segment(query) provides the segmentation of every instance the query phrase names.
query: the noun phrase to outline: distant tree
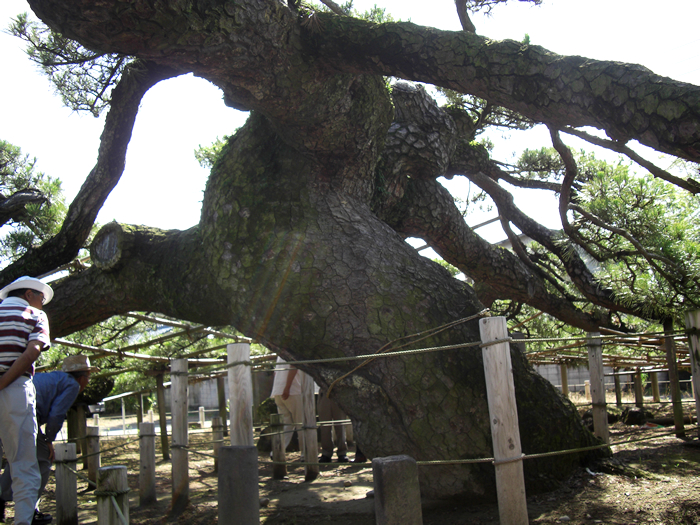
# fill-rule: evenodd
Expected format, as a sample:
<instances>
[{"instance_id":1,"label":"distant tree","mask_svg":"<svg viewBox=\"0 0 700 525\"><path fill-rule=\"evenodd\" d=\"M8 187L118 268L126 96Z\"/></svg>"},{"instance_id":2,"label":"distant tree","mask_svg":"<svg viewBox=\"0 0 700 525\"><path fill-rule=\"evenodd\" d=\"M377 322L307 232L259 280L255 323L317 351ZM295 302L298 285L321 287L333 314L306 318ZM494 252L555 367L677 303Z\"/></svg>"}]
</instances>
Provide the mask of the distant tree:
<instances>
[{"instance_id":1,"label":"distant tree","mask_svg":"<svg viewBox=\"0 0 700 525\"><path fill-rule=\"evenodd\" d=\"M21 149L5 141L0 140L0 225L8 225L10 229L4 229L0 241L0 260L6 265L31 249L38 246L57 233L65 216L66 209L63 198L60 181L36 170L36 159L32 159L27 155L22 154Z\"/></svg>"}]
</instances>

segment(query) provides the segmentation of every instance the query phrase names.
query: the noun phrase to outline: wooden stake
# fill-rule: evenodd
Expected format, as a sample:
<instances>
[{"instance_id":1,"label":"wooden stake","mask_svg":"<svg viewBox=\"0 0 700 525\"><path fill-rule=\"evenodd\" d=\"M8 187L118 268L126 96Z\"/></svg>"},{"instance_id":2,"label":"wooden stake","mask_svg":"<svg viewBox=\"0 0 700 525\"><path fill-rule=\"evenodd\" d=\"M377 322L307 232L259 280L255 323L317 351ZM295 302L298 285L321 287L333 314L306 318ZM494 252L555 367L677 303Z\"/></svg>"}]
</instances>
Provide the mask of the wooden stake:
<instances>
[{"instance_id":1,"label":"wooden stake","mask_svg":"<svg viewBox=\"0 0 700 525\"><path fill-rule=\"evenodd\" d=\"M87 444L87 450L88 478L95 483L97 479L97 472L101 465L100 452L100 446L99 427L87 427L87 436L86 440Z\"/></svg>"},{"instance_id":2,"label":"wooden stake","mask_svg":"<svg viewBox=\"0 0 700 525\"><path fill-rule=\"evenodd\" d=\"M643 387L642 382L641 371L637 368L633 377L634 384L635 402L635 406L639 408L643 408L644 404L643 393Z\"/></svg>"},{"instance_id":3,"label":"wooden stake","mask_svg":"<svg viewBox=\"0 0 700 525\"><path fill-rule=\"evenodd\" d=\"M139 424L140 448L139 494L139 501L141 506L151 504L157 502L156 489L155 450L155 423L143 423Z\"/></svg>"},{"instance_id":4,"label":"wooden stake","mask_svg":"<svg viewBox=\"0 0 700 525\"><path fill-rule=\"evenodd\" d=\"M77 466L76 463L76 443L66 443L64 444L55 444L55 450L56 466L55 470L56 488L56 521L58 525L78 525L77 497L77 477L69 468L75 470Z\"/></svg>"},{"instance_id":5,"label":"wooden stake","mask_svg":"<svg viewBox=\"0 0 700 525\"><path fill-rule=\"evenodd\" d=\"M616 399L616 404L617 408L622 408L622 392L621 387L620 376L616 374L614 376L615 393Z\"/></svg>"},{"instance_id":6,"label":"wooden stake","mask_svg":"<svg viewBox=\"0 0 700 525\"><path fill-rule=\"evenodd\" d=\"M670 387L673 410L674 418L675 433L676 437L681 438L685 437L683 411L680 390L677 368L676 351L674 338L670 336L664 339L664 343L669 373ZM673 320L668 320L663 323L665 333L670 334L673 332Z\"/></svg>"},{"instance_id":7,"label":"wooden stake","mask_svg":"<svg viewBox=\"0 0 700 525\"><path fill-rule=\"evenodd\" d=\"M314 393L314 382L310 375L301 372L302 378L301 382L303 409L303 431L299 434L303 437L301 445L306 462L316 462L318 454L318 441L315 398ZM305 481L313 481L318 477L320 470L319 465L306 465L305 470Z\"/></svg>"},{"instance_id":8,"label":"wooden stake","mask_svg":"<svg viewBox=\"0 0 700 525\"><path fill-rule=\"evenodd\" d=\"M272 459L276 464L273 465L273 479L284 479L287 475L287 469L285 464L281 464L286 461L286 453L284 445L284 436L282 433L284 429L283 418L282 414L270 414L270 431L272 434Z\"/></svg>"},{"instance_id":9,"label":"wooden stake","mask_svg":"<svg viewBox=\"0 0 700 525\"><path fill-rule=\"evenodd\" d=\"M651 372L650 374L652 389L652 398L654 403L660 403L660 394L658 378L658 372Z\"/></svg>"},{"instance_id":10,"label":"wooden stake","mask_svg":"<svg viewBox=\"0 0 700 525\"><path fill-rule=\"evenodd\" d=\"M220 417L212 417L212 437L213 445L214 467L214 472L218 472L219 464L219 453L220 449L223 444L222 441L224 437L222 421Z\"/></svg>"},{"instance_id":11,"label":"wooden stake","mask_svg":"<svg viewBox=\"0 0 700 525\"><path fill-rule=\"evenodd\" d=\"M186 508L189 502L189 478L188 451L184 447L188 447L188 359L177 359L171 363L171 402L172 424L172 508L175 513L179 513Z\"/></svg>"},{"instance_id":12,"label":"wooden stake","mask_svg":"<svg viewBox=\"0 0 700 525\"><path fill-rule=\"evenodd\" d=\"M512 525L528 525L528 519L522 459L522 455L509 344L505 342L482 347L493 447L500 523ZM479 325L482 343L488 343L507 338L507 326L505 317L480 318Z\"/></svg>"},{"instance_id":13,"label":"wooden stake","mask_svg":"<svg viewBox=\"0 0 700 525\"><path fill-rule=\"evenodd\" d=\"M560 363L560 369L561 381L562 393L565 398L569 399L569 393L568 376L567 365L564 363Z\"/></svg>"},{"instance_id":14,"label":"wooden stake","mask_svg":"<svg viewBox=\"0 0 700 525\"><path fill-rule=\"evenodd\" d=\"M96 501L98 520L99 525L121 525L129 523L129 510L127 466L107 466L99 469L96 494ZM116 506L113 501L113 497L116 502Z\"/></svg>"},{"instance_id":15,"label":"wooden stake","mask_svg":"<svg viewBox=\"0 0 700 525\"><path fill-rule=\"evenodd\" d=\"M218 477L218 525L258 525L260 521L260 508L258 462L258 455L256 447L252 446L221 447L221 466Z\"/></svg>"},{"instance_id":16,"label":"wooden stake","mask_svg":"<svg viewBox=\"0 0 700 525\"><path fill-rule=\"evenodd\" d=\"M83 404L76 405L78 430L77 443L78 445L77 450L83 454L83 469L88 469L87 448L87 441L86 437L87 433L87 406Z\"/></svg>"},{"instance_id":17,"label":"wooden stake","mask_svg":"<svg viewBox=\"0 0 700 525\"><path fill-rule=\"evenodd\" d=\"M253 401L252 392L252 375L250 366L239 364L228 369L229 390L229 401L231 422L230 427L230 442L232 446L254 446L252 410ZM228 357L228 364L235 363L250 362L250 343L236 343L227 345Z\"/></svg>"},{"instance_id":18,"label":"wooden stake","mask_svg":"<svg viewBox=\"0 0 700 525\"><path fill-rule=\"evenodd\" d=\"M686 312L685 316L686 322L686 329L692 332L688 336L691 364L692 383L695 402L696 414L696 420L699 422L698 427L698 437L700 437L700 344L697 331L700 327L700 311L695 311L691 312Z\"/></svg>"},{"instance_id":19,"label":"wooden stake","mask_svg":"<svg viewBox=\"0 0 700 525\"><path fill-rule=\"evenodd\" d=\"M225 379L223 375L217 377L217 391L219 411L219 417L221 418L223 427L223 436L229 436L228 427L228 420L227 401L225 389Z\"/></svg>"},{"instance_id":20,"label":"wooden stake","mask_svg":"<svg viewBox=\"0 0 700 525\"><path fill-rule=\"evenodd\" d=\"M157 398L157 406L159 414L159 419L161 439L162 455L164 460L170 460L170 455L169 450L170 450L167 431L167 420L165 402L165 398L163 378L163 373L156 374Z\"/></svg>"},{"instance_id":21,"label":"wooden stake","mask_svg":"<svg viewBox=\"0 0 700 525\"><path fill-rule=\"evenodd\" d=\"M606 444L610 444L608 421L606 407L605 391L603 370L602 347L600 333L589 333L588 349L591 397L592 401L592 410L595 435L602 439Z\"/></svg>"}]
</instances>

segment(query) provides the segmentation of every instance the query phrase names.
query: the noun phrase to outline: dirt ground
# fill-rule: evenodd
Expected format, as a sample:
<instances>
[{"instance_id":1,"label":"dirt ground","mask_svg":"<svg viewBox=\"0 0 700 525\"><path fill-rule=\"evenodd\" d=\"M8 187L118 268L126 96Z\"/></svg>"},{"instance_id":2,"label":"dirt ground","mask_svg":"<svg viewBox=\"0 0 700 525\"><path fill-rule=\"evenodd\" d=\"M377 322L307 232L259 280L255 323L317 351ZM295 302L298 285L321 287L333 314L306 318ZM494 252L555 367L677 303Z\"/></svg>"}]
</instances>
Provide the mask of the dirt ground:
<instances>
[{"instance_id":1,"label":"dirt ground","mask_svg":"<svg viewBox=\"0 0 700 525\"><path fill-rule=\"evenodd\" d=\"M531 496L527 500L530 523L613 524L700 524L700 444L695 426L687 426L686 439L675 438L672 428L653 428L627 425L618 422L611 425L612 458L577 471L554 492ZM366 496L372 488L371 463L323 465L318 479L309 483L304 482L304 466L290 466L288 478L281 480L271 480L272 469L264 453L260 456L259 487L262 506L260 524L312 524L357 525L374 523L374 500ZM190 506L176 517L170 512L171 490L171 466L169 461L157 461L157 482L158 504L139 508L138 495L138 442L102 454L102 465L127 465L130 485L130 522L137 525L156 524L217 524L217 479L211 458L195 454L190 455ZM430 525L459 524L496 524L500 521L496 504L470 505L423 501L423 522ZM85 482L78 480L80 524L97 523L95 498ZM211 433L190 434L190 447L201 452L211 452ZM54 481L52 475L41 510L54 515ZM669 406L664 404L646 408L658 417L670 414ZM101 441L103 451L127 441L121 438ZM299 454L291 452L288 460L299 460ZM13 514L9 506L8 517Z\"/></svg>"}]
</instances>

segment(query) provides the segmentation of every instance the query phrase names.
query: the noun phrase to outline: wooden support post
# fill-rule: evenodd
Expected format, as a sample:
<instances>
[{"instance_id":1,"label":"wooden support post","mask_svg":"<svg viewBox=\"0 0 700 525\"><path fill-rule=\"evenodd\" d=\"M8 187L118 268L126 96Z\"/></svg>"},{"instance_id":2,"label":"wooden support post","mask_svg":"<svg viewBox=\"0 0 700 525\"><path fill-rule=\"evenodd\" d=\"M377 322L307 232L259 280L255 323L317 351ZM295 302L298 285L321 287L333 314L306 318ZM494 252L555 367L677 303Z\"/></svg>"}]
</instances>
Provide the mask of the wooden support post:
<instances>
[{"instance_id":1,"label":"wooden support post","mask_svg":"<svg viewBox=\"0 0 700 525\"><path fill-rule=\"evenodd\" d=\"M607 444L610 444L608 421L606 406L606 396L604 383L602 349L602 343L600 337L600 332L588 333L588 351L592 405L592 411L594 427L594 433Z\"/></svg>"},{"instance_id":2,"label":"wooden support post","mask_svg":"<svg viewBox=\"0 0 700 525\"><path fill-rule=\"evenodd\" d=\"M80 435L80 432L78 428L78 413L76 407L71 407L68 412L66 417L67 433L67 438L68 442L77 444L76 450L79 451L79 447L77 439Z\"/></svg>"},{"instance_id":3,"label":"wooden support post","mask_svg":"<svg viewBox=\"0 0 700 525\"><path fill-rule=\"evenodd\" d=\"M568 373L566 363L560 363L561 386L562 390L562 393L568 400L569 396Z\"/></svg>"},{"instance_id":4,"label":"wooden support post","mask_svg":"<svg viewBox=\"0 0 700 525\"><path fill-rule=\"evenodd\" d=\"M220 417L212 417L212 437L213 445L214 467L214 472L218 472L219 464L219 457L220 449L223 444L222 442L224 438L223 431L223 426L222 421Z\"/></svg>"},{"instance_id":5,"label":"wooden support post","mask_svg":"<svg viewBox=\"0 0 700 525\"><path fill-rule=\"evenodd\" d=\"M87 427L87 448L86 446L87 453L87 465L88 478L95 483L97 480L97 472L101 465L100 450L100 444L99 427L91 427Z\"/></svg>"},{"instance_id":6,"label":"wooden support post","mask_svg":"<svg viewBox=\"0 0 700 525\"><path fill-rule=\"evenodd\" d=\"M78 434L77 445L78 443L77 451L81 451L83 458L82 460L83 464L83 469L88 469L87 450L87 406L84 404L78 404L76 406L77 414Z\"/></svg>"},{"instance_id":7,"label":"wooden support post","mask_svg":"<svg viewBox=\"0 0 700 525\"><path fill-rule=\"evenodd\" d=\"M681 438L685 437L683 410L678 376L676 355L675 342L672 336L664 337L664 344L669 372L670 388L674 418L675 433L676 437ZM668 320L663 323L664 332L670 335L673 331L673 320Z\"/></svg>"},{"instance_id":8,"label":"wooden support post","mask_svg":"<svg viewBox=\"0 0 700 525\"><path fill-rule=\"evenodd\" d=\"M622 395L621 384L619 375L615 374L614 377L615 392L616 400L616 404L617 408L622 408ZM614 369L614 372L617 372L618 369Z\"/></svg>"},{"instance_id":9,"label":"wooden support post","mask_svg":"<svg viewBox=\"0 0 700 525\"><path fill-rule=\"evenodd\" d=\"M200 429L204 429L205 427L206 420L205 409L202 405L198 409L199 421Z\"/></svg>"},{"instance_id":10,"label":"wooden support post","mask_svg":"<svg viewBox=\"0 0 700 525\"><path fill-rule=\"evenodd\" d=\"M142 422L143 424L144 403L143 398L143 394L139 394L138 397L138 408L137 419L137 423L139 426Z\"/></svg>"},{"instance_id":11,"label":"wooden support post","mask_svg":"<svg viewBox=\"0 0 700 525\"><path fill-rule=\"evenodd\" d=\"M123 434L125 437L127 433L126 422L126 421L125 398L123 396L121 399L121 404L122 424Z\"/></svg>"},{"instance_id":12,"label":"wooden support post","mask_svg":"<svg viewBox=\"0 0 700 525\"><path fill-rule=\"evenodd\" d=\"M220 453L221 468L219 469L218 484L218 525L258 525L260 521L260 504L258 482L258 457L257 448L253 446L233 446L221 448Z\"/></svg>"},{"instance_id":13,"label":"wooden support post","mask_svg":"<svg viewBox=\"0 0 700 525\"><path fill-rule=\"evenodd\" d=\"M590 402L592 401L590 380L584 380L584 391L586 400Z\"/></svg>"},{"instance_id":14,"label":"wooden support post","mask_svg":"<svg viewBox=\"0 0 700 525\"><path fill-rule=\"evenodd\" d=\"M161 439L162 456L165 461L170 459L168 435L167 430L167 420L165 402L165 398L163 378L163 373L156 374L157 396L157 406L159 414L159 419Z\"/></svg>"},{"instance_id":15,"label":"wooden support post","mask_svg":"<svg viewBox=\"0 0 700 525\"><path fill-rule=\"evenodd\" d=\"M259 381L257 380L255 376L252 376L253 399L253 425L260 425L259 416L259 409L261 402L261 397Z\"/></svg>"},{"instance_id":16,"label":"wooden support post","mask_svg":"<svg viewBox=\"0 0 700 525\"><path fill-rule=\"evenodd\" d=\"M219 412L219 416L222 421L224 437L229 435L228 426L228 419L227 400L225 388L225 376L217 376L217 389Z\"/></svg>"},{"instance_id":17,"label":"wooden support post","mask_svg":"<svg viewBox=\"0 0 700 525\"><path fill-rule=\"evenodd\" d=\"M522 454L509 344L505 342L482 347L493 448L500 523L512 525L528 525L528 518L523 469ZM504 317L481 318L479 324L481 339L484 344L508 338L506 321Z\"/></svg>"},{"instance_id":18,"label":"wooden support post","mask_svg":"<svg viewBox=\"0 0 700 525\"><path fill-rule=\"evenodd\" d=\"M270 414L270 431L272 434L272 459L275 464L273 464L273 479L284 479L287 475L287 469L286 464L282 464L286 461L286 453L284 445L284 432L283 416L280 414Z\"/></svg>"},{"instance_id":19,"label":"wooden support post","mask_svg":"<svg viewBox=\"0 0 700 525\"><path fill-rule=\"evenodd\" d=\"M633 377L634 384L635 402L636 407L641 408L644 406L643 391L641 372L639 368L637 368Z\"/></svg>"},{"instance_id":20,"label":"wooden support post","mask_svg":"<svg viewBox=\"0 0 700 525\"><path fill-rule=\"evenodd\" d=\"M76 461L76 443L58 443L54 445L56 465L55 469L56 491L56 523L59 525L78 525L77 489L77 476L69 468L74 470L77 468Z\"/></svg>"},{"instance_id":21,"label":"wooden support post","mask_svg":"<svg viewBox=\"0 0 700 525\"><path fill-rule=\"evenodd\" d=\"M155 503L157 502L156 487L155 453L155 425L152 421L139 424L139 436L140 460L139 483L139 504L143 506Z\"/></svg>"},{"instance_id":22,"label":"wooden support post","mask_svg":"<svg viewBox=\"0 0 700 525\"><path fill-rule=\"evenodd\" d=\"M100 416L96 413L95 415L94 413L92 417L93 421L92 426L97 427L99 427Z\"/></svg>"},{"instance_id":23,"label":"wooden support post","mask_svg":"<svg viewBox=\"0 0 700 525\"><path fill-rule=\"evenodd\" d=\"M231 418L230 441L232 446L253 446L252 393L252 378L250 365L239 364L228 369L230 417ZM235 343L227 345L228 357L228 363L250 363L250 343Z\"/></svg>"},{"instance_id":24,"label":"wooden support post","mask_svg":"<svg viewBox=\"0 0 700 525\"><path fill-rule=\"evenodd\" d=\"M99 525L121 525L129 523L129 507L127 470L127 466L110 466L100 468L98 472L98 479L96 493L96 501L98 521Z\"/></svg>"},{"instance_id":25,"label":"wooden support post","mask_svg":"<svg viewBox=\"0 0 700 525\"><path fill-rule=\"evenodd\" d=\"M319 450L318 443L316 408L314 390L314 381L308 374L302 373L301 385L303 410L303 430L299 433L302 438L301 447L306 462L316 462ZM320 470L319 464L305 466L305 481L313 481L318 477Z\"/></svg>"},{"instance_id":26,"label":"wooden support post","mask_svg":"<svg viewBox=\"0 0 700 525\"><path fill-rule=\"evenodd\" d=\"M421 502L417 463L414 459L404 455L381 458L373 458L372 463L375 500L375 524L380 525L423 525Z\"/></svg>"},{"instance_id":27,"label":"wooden support post","mask_svg":"<svg viewBox=\"0 0 700 525\"><path fill-rule=\"evenodd\" d=\"M148 410L147 421L149 423L154 423L154 413L152 409L150 409Z\"/></svg>"},{"instance_id":28,"label":"wooden support post","mask_svg":"<svg viewBox=\"0 0 700 525\"><path fill-rule=\"evenodd\" d=\"M171 362L171 382L172 446L172 509L176 514L182 512L187 506L189 502L189 470L187 445L188 447L188 359L177 359Z\"/></svg>"},{"instance_id":29,"label":"wooden support post","mask_svg":"<svg viewBox=\"0 0 700 525\"><path fill-rule=\"evenodd\" d=\"M698 423L698 435L700 438L700 339L698 333L698 329L700 329L700 311L695 311L691 312L686 312L685 316L686 324L686 330L690 332L688 336L689 350L691 362L691 368L693 392L695 402L696 414L696 419Z\"/></svg>"},{"instance_id":30,"label":"wooden support post","mask_svg":"<svg viewBox=\"0 0 700 525\"><path fill-rule=\"evenodd\" d=\"M650 375L652 390L652 399L654 403L660 403L660 394L658 378L658 372L651 372Z\"/></svg>"}]
</instances>

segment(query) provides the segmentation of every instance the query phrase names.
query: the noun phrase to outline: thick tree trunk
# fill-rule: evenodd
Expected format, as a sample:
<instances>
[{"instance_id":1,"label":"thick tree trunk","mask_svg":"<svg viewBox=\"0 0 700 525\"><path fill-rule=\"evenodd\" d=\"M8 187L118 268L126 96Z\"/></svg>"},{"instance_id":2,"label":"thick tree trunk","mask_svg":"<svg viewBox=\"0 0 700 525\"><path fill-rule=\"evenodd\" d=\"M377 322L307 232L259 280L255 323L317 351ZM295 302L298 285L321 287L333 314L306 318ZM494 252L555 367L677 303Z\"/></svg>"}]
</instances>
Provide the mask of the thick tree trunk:
<instances>
[{"instance_id":1,"label":"thick tree trunk","mask_svg":"<svg viewBox=\"0 0 700 525\"><path fill-rule=\"evenodd\" d=\"M477 314L482 308L471 288L452 278L441 266L418 255L397 233L375 217L367 205L323 182L319 167L281 141L264 116L253 114L246 125L230 140L211 175L204 200L200 226L187 232L159 232L140 228L112 225L96 237L92 255L105 270L95 267L56 286L56 298L71 298L80 304L79 315L61 299L46 305L58 335L127 309L150 310L209 324L229 324L291 359L372 354L390 342ZM407 454L420 460L481 458L492 456L481 352L478 347L375 360L336 384L333 390L335 398L354 422L358 441L368 456ZM535 373L518 351L512 353L523 449L527 453L586 446L596 442L573 409L548 382ZM495 476L490 464L429 467L421 468L422 492L429 496L493 497ZM542 490L579 464L586 454L574 454L526 462L526 477L531 491ZM480 341L476 319L419 341L412 348ZM356 361L303 367L324 388L357 365Z\"/></svg>"},{"instance_id":2,"label":"thick tree trunk","mask_svg":"<svg viewBox=\"0 0 700 525\"><path fill-rule=\"evenodd\" d=\"M413 334L424 334L411 348L479 342L476 319L430 335L427 331L477 314L483 308L474 290L406 245L402 235L421 232L450 255L498 285L498 293L529 298L589 329L598 321L551 295L540 278L514 257L498 257L499 253L456 230L455 208L435 191L434 178L447 173L458 145L456 126L429 102L407 94L405 103L392 106L383 77L364 75L401 75L475 93L535 118L558 123L596 125L621 138L633 137L694 159L697 130L683 124L697 113L696 104L655 107L653 93L630 93L620 105L610 98L613 89L652 75L633 67L633 80L616 78L619 67L562 58L535 47L524 49L512 42L496 44L470 33L448 34L408 24L375 25L343 17L319 15L304 19L277 0L128 2L120 0L30 0L31 7L48 24L92 49L127 54L158 65L125 104L124 122L102 139L108 149L98 162L96 200L82 195L72 212L79 212L68 243L73 250L83 239L85 220L95 215L119 172L138 101L151 81L191 71L219 85L229 105L254 111L246 125L229 140L208 181L199 225L183 232L113 224L96 237L91 251L96 265L55 285L56 298L47 307L56 337L130 310L153 311L211 325L230 325L290 359L340 357L371 354ZM475 347L374 360L334 384L334 397L354 422L358 442L369 457L408 454L418 460L451 460L492 456L481 352ZM596 439L584 427L573 406L528 366L524 356L514 349L512 356L523 452L534 453L592 445ZM494 497L493 466L473 464L421 468L422 493L427 496ZM551 487L552 481L567 475L589 454L579 453L526 462L525 471L529 492ZM302 366L324 388L354 368L357 362ZM624 120L627 110L644 106L644 119ZM673 100L678 87L661 81L666 99ZM683 129L677 145L669 140L669 129ZM418 190L429 200L420 215ZM572 83L572 90L560 89L560 83ZM55 250L59 259L71 250ZM447 230L434 227L449 220Z\"/></svg>"}]
</instances>

